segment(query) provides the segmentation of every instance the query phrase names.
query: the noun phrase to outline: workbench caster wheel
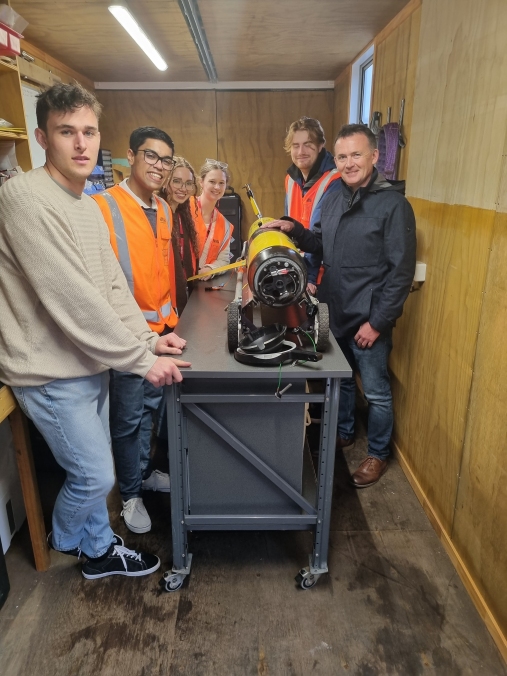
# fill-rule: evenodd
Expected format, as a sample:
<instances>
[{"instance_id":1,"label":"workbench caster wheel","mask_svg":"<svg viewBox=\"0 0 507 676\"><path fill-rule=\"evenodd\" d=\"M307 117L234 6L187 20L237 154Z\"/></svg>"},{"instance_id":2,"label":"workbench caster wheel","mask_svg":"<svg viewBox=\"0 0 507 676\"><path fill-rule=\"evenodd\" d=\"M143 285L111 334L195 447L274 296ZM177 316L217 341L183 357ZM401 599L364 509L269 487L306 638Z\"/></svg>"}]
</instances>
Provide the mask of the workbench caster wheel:
<instances>
[{"instance_id":1,"label":"workbench caster wheel","mask_svg":"<svg viewBox=\"0 0 507 676\"><path fill-rule=\"evenodd\" d=\"M185 576L181 574L177 573L166 572L163 577L160 583L164 588L168 592L174 592L180 590L185 580Z\"/></svg>"},{"instance_id":2,"label":"workbench caster wheel","mask_svg":"<svg viewBox=\"0 0 507 676\"><path fill-rule=\"evenodd\" d=\"M312 588L317 582L320 576L319 574L312 574L309 569L305 568L300 570L295 579L299 586L304 590Z\"/></svg>"},{"instance_id":3,"label":"workbench caster wheel","mask_svg":"<svg viewBox=\"0 0 507 676\"><path fill-rule=\"evenodd\" d=\"M241 307L239 303L235 302L231 302L227 308L227 334L228 348L230 352L234 352L238 347L240 339L242 322L241 313Z\"/></svg>"}]
</instances>

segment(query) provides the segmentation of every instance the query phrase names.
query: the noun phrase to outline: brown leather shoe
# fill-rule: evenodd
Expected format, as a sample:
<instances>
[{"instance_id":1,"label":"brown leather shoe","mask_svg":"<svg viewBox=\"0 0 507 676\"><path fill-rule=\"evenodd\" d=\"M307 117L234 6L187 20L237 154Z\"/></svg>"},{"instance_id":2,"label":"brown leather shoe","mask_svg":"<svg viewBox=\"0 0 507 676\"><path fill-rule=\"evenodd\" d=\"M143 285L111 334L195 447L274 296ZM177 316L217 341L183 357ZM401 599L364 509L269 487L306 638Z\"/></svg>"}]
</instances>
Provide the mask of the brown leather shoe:
<instances>
[{"instance_id":1,"label":"brown leather shoe","mask_svg":"<svg viewBox=\"0 0 507 676\"><path fill-rule=\"evenodd\" d=\"M368 456L360 465L358 469L354 473L351 478L351 484L357 488L363 488L371 486L378 482L387 469L389 463L385 460L381 460L372 456Z\"/></svg>"},{"instance_id":2,"label":"brown leather shoe","mask_svg":"<svg viewBox=\"0 0 507 676\"><path fill-rule=\"evenodd\" d=\"M342 438L338 436L337 435L336 442L336 449L346 450L350 450L354 448L355 442L354 438L348 439Z\"/></svg>"}]
</instances>

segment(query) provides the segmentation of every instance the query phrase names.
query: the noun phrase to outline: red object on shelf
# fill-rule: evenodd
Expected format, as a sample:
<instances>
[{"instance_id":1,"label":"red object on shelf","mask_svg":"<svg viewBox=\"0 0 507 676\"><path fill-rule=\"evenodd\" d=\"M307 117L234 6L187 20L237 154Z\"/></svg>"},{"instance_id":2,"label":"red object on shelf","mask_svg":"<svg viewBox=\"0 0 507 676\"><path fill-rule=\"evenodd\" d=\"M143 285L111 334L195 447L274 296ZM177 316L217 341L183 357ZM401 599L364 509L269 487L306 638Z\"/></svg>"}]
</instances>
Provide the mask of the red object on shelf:
<instances>
[{"instance_id":1,"label":"red object on shelf","mask_svg":"<svg viewBox=\"0 0 507 676\"><path fill-rule=\"evenodd\" d=\"M8 26L0 22L0 56L14 57L21 54L21 49L20 40L23 36Z\"/></svg>"}]
</instances>

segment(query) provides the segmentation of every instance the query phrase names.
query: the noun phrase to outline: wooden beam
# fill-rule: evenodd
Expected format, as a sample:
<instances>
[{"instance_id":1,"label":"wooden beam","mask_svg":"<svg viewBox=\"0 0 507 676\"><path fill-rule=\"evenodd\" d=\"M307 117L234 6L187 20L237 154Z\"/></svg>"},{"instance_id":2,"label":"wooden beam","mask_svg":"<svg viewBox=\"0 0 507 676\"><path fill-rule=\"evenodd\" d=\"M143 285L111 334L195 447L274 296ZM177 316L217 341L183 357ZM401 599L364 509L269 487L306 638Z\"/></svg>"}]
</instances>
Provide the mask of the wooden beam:
<instances>
[{"instance_id":1,"label":"wooden beam","mask_svg":"<svg viewBox=\"0 0 507 676\"><path fill-rule=\"evenodd\" d=\"M0 389L0 423L4 421L7 416L17 407L17 403L10 389L6 386L2 386Z\"/></svg>"},{"instance_id":2,"label":"wooden beam","mask_svg":"<svg viewBox=\"0 0 507 676\"><path fill-rule=\"evenodd\" d=\"M459 576L504 659L507 661L507 637L503 632L480 591L466 565L440 520L403 453L397 443L393 439L393 447L398 461L439 538L451 560Z\"/></svg>"},{"instance_id":3,"label":"wooden beam","mask_svg":"<svg viewBox=\"0 0 507 676\"><path fill-rule=\"evenodd\" d=\"M89 89L93 91L94 89L94 82L87 77L67 66L63 63L46 53L32 44L23 39L21 42L21 48L33 56L47 63L47 64L64 72L81 83Z\"/></svg>"}]
</instances>

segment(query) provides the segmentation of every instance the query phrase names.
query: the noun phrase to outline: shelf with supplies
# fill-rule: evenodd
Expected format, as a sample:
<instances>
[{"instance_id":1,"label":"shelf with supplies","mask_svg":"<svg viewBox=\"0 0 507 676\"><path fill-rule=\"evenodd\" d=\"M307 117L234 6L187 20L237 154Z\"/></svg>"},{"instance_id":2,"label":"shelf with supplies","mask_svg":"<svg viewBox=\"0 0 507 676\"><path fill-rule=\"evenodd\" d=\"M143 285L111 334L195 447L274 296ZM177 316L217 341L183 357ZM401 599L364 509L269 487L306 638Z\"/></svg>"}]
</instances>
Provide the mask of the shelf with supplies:
<instances>
[{"instance_id":1,"label":"shelf with supplies","mask_svg":"<svg viewBox=\"0 0 507 676\"><path fill-rule=\"evenodd\" d=\"M7 121L15 130L23 130L24 134L8 130L8 126L4 126L0 131L0 145L5 150L6 143L15 144L16 165L20 165L24 172L32 169L32 161L28 137L26 131L27 125L23 101L20 74L16 63L0 60L0 116L3 126ZM10 169L10 166L0 166L0 169Z\"/></svg>"},{"instance_id":2,"label":"shelf with supplies","mask_svg":"<svg viewBox=\"0 0 507 676\"><path fill-rule=\"evenodd\" d=\"M11 71L17 72L18 70L17 65L14 63L0 59L0 73L3 72L13 72Z\"/></svg>"},{"instance_id":3,"label":"shelf with supplies","mask_svg":"<svg viewBox=\"0 0 507 676\"><path fill-rule=\"evenodd\" d=\"M23 134L21 133L10 132L6 130L0 130L0 143L4 139L10 141L23 141L29 139L26 133Z\"/></svg>"}]
</instances>

